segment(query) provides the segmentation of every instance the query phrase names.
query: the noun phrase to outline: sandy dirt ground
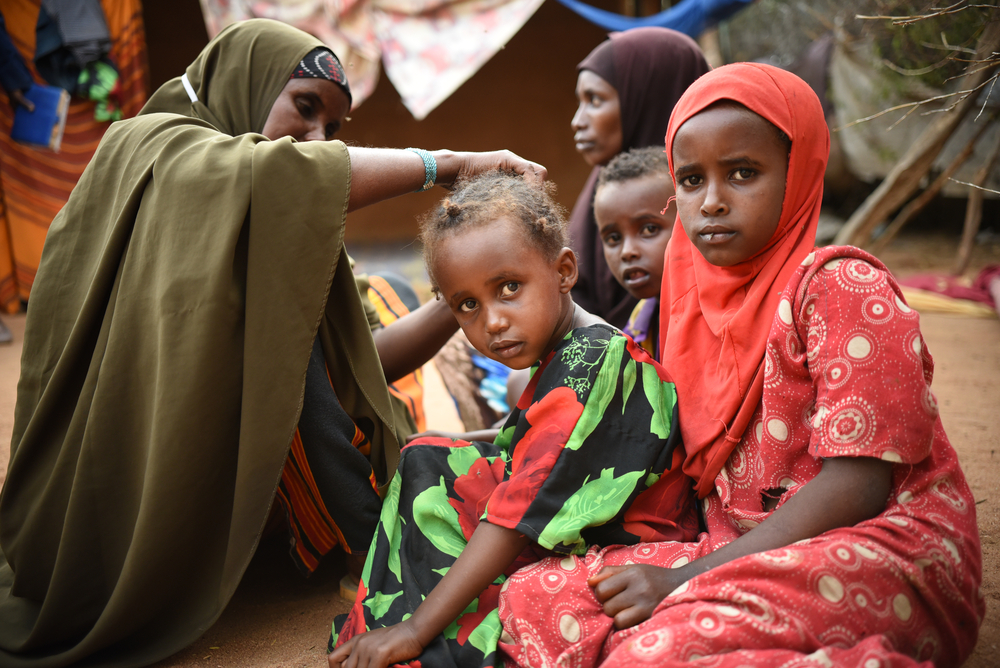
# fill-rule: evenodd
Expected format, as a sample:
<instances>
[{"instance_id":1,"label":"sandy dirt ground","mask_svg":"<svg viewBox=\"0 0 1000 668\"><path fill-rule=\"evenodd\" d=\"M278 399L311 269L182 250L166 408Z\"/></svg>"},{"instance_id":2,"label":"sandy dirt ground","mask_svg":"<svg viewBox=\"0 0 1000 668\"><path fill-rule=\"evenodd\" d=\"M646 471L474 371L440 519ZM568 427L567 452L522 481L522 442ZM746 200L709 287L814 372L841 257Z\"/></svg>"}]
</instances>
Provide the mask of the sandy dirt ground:
<instances>
[{"instance_id":1,"label":"sandy dirt ground","mask_svg":"<svg viewBox=\"0 0 1000 668\"><path fill-rule=\"evenodd\" d=\"M1000 664L1000 498L1000 433L995 426L1000 402L1000 320L960 317L923 313L921 320L922 330L937 364L933 387L938 398L945 427L958 453L976 501L983 552L984 574L983 590L988 608L975 653L965 666L985 668ZM323 666L331 620L350 606L338 596L339 579L346 571L341 557L330 558L309 580L301 577L287 556L287 544L279 538L263 541L233 599L216 624L191 646L156 665L160 668L187 666L226 667ZM954 238L925 236L899 238L882 258L898 276L926 270L947 270L957 244ZM17 337L13 345L0 347L0 464L0 484L5 476L25 316L2 316ZM1000 243L977 247L972 269L1000 261ZM439 389L433 391L429 403L441 407L432 419L446 425L454 420Z\"/></svg>"}]
</instances>

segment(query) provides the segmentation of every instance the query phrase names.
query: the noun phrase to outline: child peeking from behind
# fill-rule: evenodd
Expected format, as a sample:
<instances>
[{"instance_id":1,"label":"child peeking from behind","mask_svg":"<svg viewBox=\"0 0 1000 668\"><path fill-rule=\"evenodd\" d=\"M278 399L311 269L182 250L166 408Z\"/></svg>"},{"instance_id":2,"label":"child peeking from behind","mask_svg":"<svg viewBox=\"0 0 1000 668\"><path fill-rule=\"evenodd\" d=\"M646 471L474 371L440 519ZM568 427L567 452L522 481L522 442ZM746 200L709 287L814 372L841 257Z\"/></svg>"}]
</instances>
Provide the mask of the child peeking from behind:
<instances>
[{"instance_id":1,"label":"child peeking from behind","mask_svg":"<svg viewBox=\"0 0 1000 668\"><path fill-rule=\"evenodd\" d=\"M506 578L517 569L551 555L583 555L591 546L634 545L642 541L692 540L698 532L689 478L679 468L684 454L676 435L676 393L664 371L632 340L576 305L569 294L577 278L576 257L568 247L565 217L546 190L509 175L494 173L465 182L423 221L421 234L428 271L438 296L446 301L471 343L481 353L514 369L532 368L531 379L494 443L429 437L414 440L403 449L364 568L356 602L347 618L338 618L331 640L330 666L381 668L392 665L481 667L497 665L501 627L496 603Z\"/></svg>"},{"instance_id":2,"label":"child peeking from behind","mask_svg":"<svg viewBox=\"0 0 1000 668\"><path fill-rule=\"evenodd\" d=\"M593 207L606 262L618 282L638 301L624 330L655 359L659 359L658 340L659 298L666 245L671 235L677 208L673 201L674 189L665 152L660 147L644 147L619 154L601 170L596 188Z\"/></svg>"}]
</instances>

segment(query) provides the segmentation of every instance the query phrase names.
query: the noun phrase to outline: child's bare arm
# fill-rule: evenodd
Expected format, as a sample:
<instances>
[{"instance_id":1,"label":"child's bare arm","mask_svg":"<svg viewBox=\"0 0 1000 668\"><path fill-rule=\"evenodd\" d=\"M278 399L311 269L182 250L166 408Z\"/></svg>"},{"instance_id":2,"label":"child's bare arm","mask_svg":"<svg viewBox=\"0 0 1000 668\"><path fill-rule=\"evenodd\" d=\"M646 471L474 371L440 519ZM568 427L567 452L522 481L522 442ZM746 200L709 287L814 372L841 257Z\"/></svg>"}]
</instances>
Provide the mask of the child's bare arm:
<instances>
[{"instance_id":1,"label":"child's bare arm","mask_svg":"<svg viewBox=\"0 0 1000 668\"><path fill-rule=\"evenodd\" d=\"M868 457L839 457L824 460L822 471L761 524L731 543L702 558L676 569L669 569L650 566L622 566L606 567L589 581L606 614L614 618L616 629L627 628L648 619L658 604L677 587L693 577L740 557L786 546L797 541L814 537L833 529L854 525L877 515L884 510L892 482L892 463Z\"/></svg>"},{"instance_id":2,"label":"child's bare arm","mask_svg":"<svg viewBox=\"0 0 1000 668\"><path fill-rule=\"evenodd\" d=\"M483 520L474 532L468 544L450 569L409 619L397 625L368 632L354 637L329 655L328 659L330 668L353 668L357 666L381 668L413 658L462 613L472 600L508 568L529 543L529 539L513 530L493 525Z\"/></svg>"}]
</instances>

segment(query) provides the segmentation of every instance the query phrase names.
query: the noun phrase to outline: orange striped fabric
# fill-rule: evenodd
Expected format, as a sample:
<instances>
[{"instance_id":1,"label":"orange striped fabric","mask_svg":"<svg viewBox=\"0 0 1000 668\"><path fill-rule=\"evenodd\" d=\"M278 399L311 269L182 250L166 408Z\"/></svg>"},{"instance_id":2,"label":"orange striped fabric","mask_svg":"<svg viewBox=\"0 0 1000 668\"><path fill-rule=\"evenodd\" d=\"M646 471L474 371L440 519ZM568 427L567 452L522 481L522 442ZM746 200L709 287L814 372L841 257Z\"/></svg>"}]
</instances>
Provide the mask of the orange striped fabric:
<instances>
[{"instance_id":1,"label":"orange striped fabric","mask_svg":"<svg viewBox=\"0 0 1000 668\"><path fill-rule=\"evenodd\" d=\"M298 567L307 575L317 568L322 557L339 544L348 554L352 552L349 542L326 506L321 488L313 472L300 430L297 427L283 470L276 495L285 511L294 542L291 554ZM410 312L384 277L368 276L370 287L367 295L377 309L383 327ZM423 410L423 373L419 370L389 386L390 391L405 402L421 431L425 429ZM351 445L367 458L372 445L361 429L354 423ZM378 486L374 472L369 472L369 484L377 496ZM326 378L332 389L333 383L327 367Z\"/></svg>"},{"instance_id":2,"label":"orange striped fabric","mask_svg":"<svg viewBox=\"0 0 1000 668\"><path fill-rule=\"evenodd\" d=\"M287 513L289 526L294 538L294 555L300 568L309 574L316 569L320 559L339 543L347 553L351 550L340 529L327 509L310 467L298 428L294 435L289 455L285 463L277 493L277 497ZM370 442L356 425L352 444L364 453L370 452ZM370 482L376 493L378 488L373 471L370 476Z\"/></svg>"},{"instance_id":3,"label":"orange striped fabric","mask_svg":"<svg viewBox=\"0 0 1000 668\"><path fill-rule=\"evenodd\" d=\"M387 386L390 392L405 403L416 424L417 432L422 432L426 430L426 420L423 404L423 372L421 368ZM378 312L379 318L383 326L387 326L402 316L410 312L386 280L378 275L370 275L368 296Z\"/></svg>"},{"instance_id":4,"label":"orange striped fabric","mask_svg":"<svg viewBox=\"0 0 1000 668\"><path fill-rule=\"evenodd\" d=\"M58 154L17 144L9 138L14 115L10 105L0 105L0 310L15 312L20 308L20 300L28 300L49 225L66 200L93 154L109 124L94 121L94 103L74 98L70 107L61 149ZM122 109L125 117L134 116L145 103L148 93L148 74L141 0L101 0L112 39L111 56L121 73ZM35 48L35 31L41 0L3 0L3 12L8 32L37 80L42 81L34 71L32 60Z\"/></svg>"}]
</instances>

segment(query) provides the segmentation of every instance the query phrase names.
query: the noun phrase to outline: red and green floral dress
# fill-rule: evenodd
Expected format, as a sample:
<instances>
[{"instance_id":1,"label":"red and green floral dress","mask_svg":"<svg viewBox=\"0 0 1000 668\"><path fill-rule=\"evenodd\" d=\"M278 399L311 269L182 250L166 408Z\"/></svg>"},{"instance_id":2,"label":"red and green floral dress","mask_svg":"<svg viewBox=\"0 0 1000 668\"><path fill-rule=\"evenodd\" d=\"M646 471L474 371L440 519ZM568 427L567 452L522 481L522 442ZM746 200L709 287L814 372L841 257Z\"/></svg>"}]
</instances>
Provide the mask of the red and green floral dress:
<instances>
[{"instance_id":1,"label":"red and green floral dress","mask_svg":"<svg viewBox=\"0 0 1000 668\"><path fill-rule=\"evenodd\" d=\"M607 326L597 325L571 331L554 351L534 369L533 377L494 444L426 437L412 442L403 450L397 475L391 483L364 570L358 597L350 614L337 620L330 647L366 630L394 625L409 616L454 563L481 520L512 529L532 538L533 544L409 665L439 668L497 666L496 649L501 630L496 601L507 577L517 569L552 555L583 555L589 547L667 540L691 540L697 535L698 523L690 481L680 470L683 454L676 425L676 392L665 371L628 337Z\"/></svg>"}]
</instances>

